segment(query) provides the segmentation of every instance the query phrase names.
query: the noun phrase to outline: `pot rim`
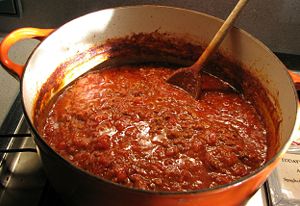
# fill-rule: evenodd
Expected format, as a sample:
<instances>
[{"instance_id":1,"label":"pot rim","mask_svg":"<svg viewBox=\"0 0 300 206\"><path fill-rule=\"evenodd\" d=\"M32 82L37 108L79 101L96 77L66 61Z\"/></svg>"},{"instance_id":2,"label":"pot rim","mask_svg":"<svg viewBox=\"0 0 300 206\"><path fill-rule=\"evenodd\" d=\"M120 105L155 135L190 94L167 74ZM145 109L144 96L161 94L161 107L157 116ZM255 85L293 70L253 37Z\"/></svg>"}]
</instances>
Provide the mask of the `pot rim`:
<instances>
[{"instance_id":1,"label":"pot rim","mask_svg":"<svg viewBox=\"0 0 300 206\"><path fill-rule=\"evenodd\" d=\"M155 191L139 189L131 187L127 187L121 184L116 183L95 175L76 166L70 161L64 158L48 145L45 141L39 134L34 125L30 120L29 115L26 110L25 105L24 99L23 84L25 84L24 78L23 78L27 68L27 66L32 56L36 51L43 43L50 36L57 32L60 28L69 23L75 21L88 15L92 15L96 13L105 11L109 10L132 9L144 7L153 8L157 7L161 8L177 10L195 14L205 16L223 24L224 20L214 16L198 11L190 9L171 6L148 4L144 5L123 6L104 9L88 13L84 15L78 17L60 26L34 48L32 52L28 58L24 66L24 71L22 76L20 80L20 90L22 98L22 105L25 117L29 125L34 137L53 153L56 156L67 166L81 173L86 177L95 181L99 181L108 184L112 185L121 189L130 190L128 191L136 192L153 195L162 195L166 196L179 195L186 195L201 194L209 192L218 192L222 190L225 190L231 187L234 187L254 177L261 172L266 168L275 162L288 148L292 141L292 136L293 130L289 132L289 139L285 143L276 153L276 154L253 172L236 180L226 184L217 186L212 188L206 188L197 190L179 191ZM236 30L242 33L250 38L257 44L263 48L264 50L272 55L274 60L278 63L283 65L290 84L293 90L294 95L295 109L296 112L293 119L294 125L294 129L296 125L296 120L300 112L297 105L298 99L296 90L293 82L290 76L286 67L278 58L267 46L252 35L244 30L233 26L232 29Z\"/></svg>"}]
</instances>

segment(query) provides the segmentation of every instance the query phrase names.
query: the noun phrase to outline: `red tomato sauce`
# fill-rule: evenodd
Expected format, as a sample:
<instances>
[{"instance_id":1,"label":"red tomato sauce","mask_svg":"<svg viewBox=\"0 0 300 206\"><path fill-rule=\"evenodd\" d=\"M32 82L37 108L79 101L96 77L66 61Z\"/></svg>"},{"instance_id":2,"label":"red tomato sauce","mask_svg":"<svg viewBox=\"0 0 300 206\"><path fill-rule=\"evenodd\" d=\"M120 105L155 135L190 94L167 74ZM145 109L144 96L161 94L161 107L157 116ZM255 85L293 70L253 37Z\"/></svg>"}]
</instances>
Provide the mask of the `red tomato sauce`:
<instances>
[{"instance_id":1,"label":"red tomato sauce","mask_svg":"<svg viewBox=\"0 0 300 206\"><path fill-rule=\"evenodd\" d=\"M165 67L135 66L124 66L119 67L92 71L79 78L59 95L54 102L49 105L50 111L46 117L41 132L43 137L50 146L61 155L75 165L93 174L111 181L130 187L155 191L187 191L213 187L231 182L251 173L266 161L267 147L267 132L263 121L252 104L227 83L209 74L202 74L202 94L200 99L196 100L184 91L165 82L174 70Z\"/></svg>"}]
</instances>

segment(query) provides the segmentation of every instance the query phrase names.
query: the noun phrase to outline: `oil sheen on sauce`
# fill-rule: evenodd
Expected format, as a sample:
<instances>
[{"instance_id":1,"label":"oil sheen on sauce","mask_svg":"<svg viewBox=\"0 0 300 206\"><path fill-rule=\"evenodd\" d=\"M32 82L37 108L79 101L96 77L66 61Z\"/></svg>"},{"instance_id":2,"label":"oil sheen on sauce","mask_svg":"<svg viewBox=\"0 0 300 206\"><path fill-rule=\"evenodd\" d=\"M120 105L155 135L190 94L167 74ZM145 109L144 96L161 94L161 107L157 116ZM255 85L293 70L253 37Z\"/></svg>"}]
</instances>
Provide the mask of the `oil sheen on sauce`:
<instances>
[{"instance_id":1,"label":"oil sheen on sauce","mask_svg":"<svg viewBox=\"0 0 300 206\"><path fill-rule=\"evenodd\" d=\"M94 70L77 79L74 83L65 89L49 107L50 111L45 118L41 133L46 142L57 152L75 165L91 173L111 181L130 187L155 191L187 191L213 187L234 181L252 172L266 161L267 145L266 137L267 133L263 120L258 114L252 104L228 84L210 74L202 74L202 95L200 99L196 100L184 91L165 82L174 70L165 67L137 66L123 66L103 70Z\"/></svg>"}]
</instances>

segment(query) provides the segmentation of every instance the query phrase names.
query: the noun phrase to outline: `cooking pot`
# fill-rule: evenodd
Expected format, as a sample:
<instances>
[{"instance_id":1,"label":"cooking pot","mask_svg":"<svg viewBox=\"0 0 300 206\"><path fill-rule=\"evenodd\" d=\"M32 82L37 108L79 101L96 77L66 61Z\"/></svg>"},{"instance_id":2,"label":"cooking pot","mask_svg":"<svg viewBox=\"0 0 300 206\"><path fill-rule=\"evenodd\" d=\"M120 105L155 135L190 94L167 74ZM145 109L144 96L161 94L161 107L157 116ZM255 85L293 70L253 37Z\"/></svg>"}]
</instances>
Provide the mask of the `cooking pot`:
<instances>
[{"instance_id":1,"label":"cooking pot","mask_svg":"<svg viewBox=\"0 0 300 206\"><path fill-rule=\"evenodd\" d=\"M8 71L20 79L23 107L25 115L29 123L46 173L52 185L67 203L74 205L157 205L171 206L180 205L240 205L245 203L259 188L278 164L298 132L297 110L298 106L298 99L294 84L286 68L280 61L266 46L246 32L237 28L232 28L219 49L221 53L242 64L244 68L257 78L266 90L267 97L276 109L280 120L277 130L278 142L278 148L275 155L253 173L231 183L213 188L196 191L180 192L154 192L128 188L102 179L86 172L74 166L51 149L42 138L34 125L34 111L37 99L41 92L45 92L43 86L50 76L54 77L54 87L48 87L48 98L80 75L109 58L104 52L100 52L96 55L89 49L98 45L102 45L109 39L124 37L136 33L149 33L153 32L168 33L207 45L221 25L223 21L215 17L200 12L170 7L146 5L107 9L85 15L69 22L56 30L50 29L24 28L13 31L3 40L0 47L1 63ZM19 65L12 62L8 56L8 52L12 45L21 40L29 38L35 38L41 40L40 44L36 47L25 65ZM63 65L71 65L67 71L62 76L59 69Z\"/></svg>"}]
</instances>

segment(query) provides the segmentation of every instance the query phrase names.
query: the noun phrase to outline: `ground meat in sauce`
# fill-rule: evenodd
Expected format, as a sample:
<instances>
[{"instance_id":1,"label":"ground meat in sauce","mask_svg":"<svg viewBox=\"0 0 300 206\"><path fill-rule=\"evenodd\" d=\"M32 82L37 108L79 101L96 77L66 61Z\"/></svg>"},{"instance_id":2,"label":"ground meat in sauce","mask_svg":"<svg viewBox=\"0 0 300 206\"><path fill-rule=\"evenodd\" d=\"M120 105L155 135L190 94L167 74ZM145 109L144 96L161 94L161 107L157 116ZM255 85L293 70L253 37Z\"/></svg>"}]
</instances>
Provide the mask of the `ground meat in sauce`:
<instances>
[{"instance_id":1,"label":"ground meat in sauce","mask_svg":"<svg viewBox=\"0 0 300 206\"><path fill-rule=\"evenodd\" d=\"M231 182L252 172L265 162L267 149L266 142L266 130L263 122L253 106L239 93L234 90L228 84L213 76L207 74L203 74L203 90L201 98L197 101L183 91L165 82L173 70L162 67L156 68L146 67L124 66L105 70L96 70L88 73L77 80L62 93L52 105L42 130L42 135L46 141L56 151L79 167L101 177L126 186L148 190L159 191L183 191L209 188Z\"/></svg>"}]
</instances>

